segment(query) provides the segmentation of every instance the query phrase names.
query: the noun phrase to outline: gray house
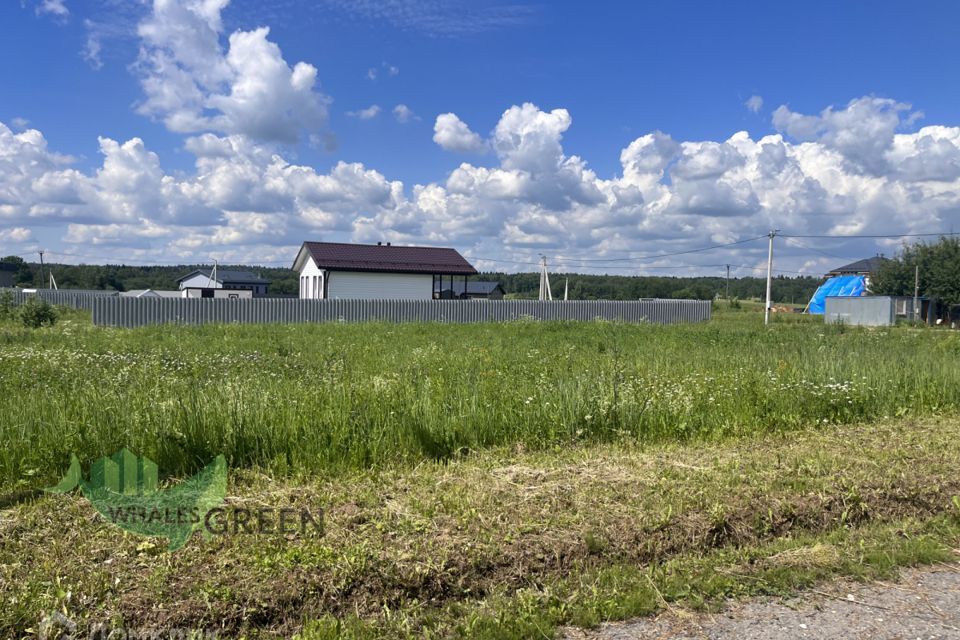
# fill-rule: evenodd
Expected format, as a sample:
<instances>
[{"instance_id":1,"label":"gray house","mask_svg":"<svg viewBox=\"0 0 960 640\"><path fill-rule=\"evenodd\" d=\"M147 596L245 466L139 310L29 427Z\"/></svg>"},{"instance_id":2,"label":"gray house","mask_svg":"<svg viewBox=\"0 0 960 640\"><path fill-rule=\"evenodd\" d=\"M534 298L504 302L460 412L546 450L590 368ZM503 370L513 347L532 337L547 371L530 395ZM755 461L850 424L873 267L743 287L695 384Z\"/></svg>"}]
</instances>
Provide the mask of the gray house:
<instances>
[{"instance_id":1,"label":"gray house","mask_svg":"<svg viewBox=\"0 0 960 640\"><path fill-rule=\"evenodd\" d=\"M17 265L6 263L0 263L0 288L13 287L15 282L18 269Z\"/></svg>"},{"instance_id":2,"label":"gray house","mask_svg":"<svg viewBox=\"0 0 960 640\"><path fill-rule=\"evenodd\" d=\"M439 298L444 299L458 298L461 299L503 299L505 292L499 282L493 281L469 281L465 282L457 280L452 283L444 283L443 289L439 290Z\"/></svg>"},{"instance_id":3,"label":"gray house","mask_svg":"<svg viewBox=\"0 0 960 640\"><path fill-rule=\"evenodd\" d=\"M215 294L214 289L242 290L250 291L253 297L266 297L269 281L249 271L237 271L217 269L212 275L212 270L196 270L180 278L177 282L180 290L208 290L209 295L205 294L201 297L223 297Z\"/></svg>"}]
</instances>

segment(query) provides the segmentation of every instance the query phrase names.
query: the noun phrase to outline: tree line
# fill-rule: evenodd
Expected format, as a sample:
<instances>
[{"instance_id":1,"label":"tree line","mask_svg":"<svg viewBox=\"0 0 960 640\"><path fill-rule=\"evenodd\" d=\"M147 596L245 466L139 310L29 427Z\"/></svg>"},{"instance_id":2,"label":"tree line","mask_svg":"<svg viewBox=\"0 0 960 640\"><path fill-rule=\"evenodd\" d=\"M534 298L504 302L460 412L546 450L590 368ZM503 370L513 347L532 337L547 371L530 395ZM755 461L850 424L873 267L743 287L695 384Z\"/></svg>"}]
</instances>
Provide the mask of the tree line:
<instances>
[{"instance_id":1,"label":"tree line","mask_svg":"<svg viewBox=\"0 0 960 640\"><path fill-rule=\"evenodd\" d=\"M554 273L550 275L554 298L562 298L565 280L569 281L570 299L600 299L677 298L710 299L728 297L742 299L763 299L765 295L765 279L761 277L740 277L727 280L723 277L633 276L569 274ZM905 245L894 259L887 260L871 280L871 292L880 295L914 295L915 276L919 267L920 295L934 297L948 305L960 305L960 237L946 236L933 243L919 242ZM197 269L209 269L209 265L148 266L47 264L43 266L9 255L0 261L16 265L15 282L20 287L45 287L49 273L53 273L59 287L65 289L101 289L121 291L140 289L175 289L179 278ZM776 277L773 284L773 300L777 303L805 304L824 279L808 276L781 276ZM539 273L485 272L474 279L499 281L508 298L531 299L539 296ZM271 281L269 293L295 295L299 286L297 273L287 268L251 267L240 265L220 265L222 269L252 271Z\"/></svg>"},{"instance_id":2,"label":"tree line","mask_svg":"<svg viewBox=\"0 0 960 640\"><path fill-rule=\"evenodd\" d=\"M953 236L945 236L933 243L919 242L905 245L895 258L884 262L876 274L871 278L871 289L874 294L882 295L913 296L915 292L915 284L919 275L919 292L921 296L935 298L947 306L960 305L960 238Z\"/></svg>"},{"instance_id":3,"label":"tree line","mask_svg":"<svg viewBox=\"0 0 960 640\"><path fill-rule=\"evenodd\" d=\"M45 264L41 274L41 265L11 256L1 260L17 265L16 284L22 287L44 287L51 272L61 289L91 289L125 291L141 289L175 290L179 278L197 269L209 269L209 265L148 266ZM565 278L569 279L570 299L607 299L622 300L644 298L679 298L710 299L726 296L728 283L724 277L672 277L563 274L550 274L554 298L562 298ZM486 272L473 279L499 281L508 297L525 299L538 298L540 274ZM820 282L818 278L777 276L773 288L774 301L780 303L806 303ZM268 291L272 294L297 294L299 287L298 275L293 271L285 268L252 267L240 265L221 265L220 269L252 271L271 281ZM761 299L765 294L765 278L744 277L729 279L730 298Z\"/></svg>"},{"instance_id":4,"label":"tree line","mask_svg":"<svg viewBox=\"0 0 960 640\"><path fill-rule=\"evenodd\" d=\"M549 274L554 299L562 299L566 280L569 284L569 298L581 300L600 299L623 300L646 298L669 298L710 299L726 297L729 288L729 298L748 299L761 299L765 298L766 280L758 277L731 277L728 282L724 277L633 276L569 274ZM776 276L774 280L772 295L774 302L805 304L822 281L821 278ZM525 298L537 298L539 293L539 273L483 273L476 279L500 281L508 297Z\"/></svg>"}]
</instances>

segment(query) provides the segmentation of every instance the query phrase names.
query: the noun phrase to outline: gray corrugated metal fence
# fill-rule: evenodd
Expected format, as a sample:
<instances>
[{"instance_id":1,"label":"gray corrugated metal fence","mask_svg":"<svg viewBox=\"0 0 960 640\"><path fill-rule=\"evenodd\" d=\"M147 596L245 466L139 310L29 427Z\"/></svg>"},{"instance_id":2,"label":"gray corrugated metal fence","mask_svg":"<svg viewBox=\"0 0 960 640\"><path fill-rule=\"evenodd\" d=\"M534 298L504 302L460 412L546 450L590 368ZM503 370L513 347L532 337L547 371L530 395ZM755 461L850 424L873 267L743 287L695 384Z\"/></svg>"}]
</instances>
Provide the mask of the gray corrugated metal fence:
<instances>
[{"instance_id":1,"label":"gray corrugated metal fence","mask_svg":"<svg viewBox=\"0 0 960 640\"><path fill-rule=\"evenodd\" d=\"M711 302L692 300L596 301L459 300L314 300L257 298L243 300L209 299L97 297L93 299L93 322L99 326L132 327L156 324L355 322L375 321L394 322L447 322L451 323L500 322L524 319L592 321L598 319L656 323L697 322L709 320L711 316Z\"/></svg>"},{"instance_id":2,"label":"gray corrugated metal fence","mask_svg":"<svg viewBox=\"0 0 960 640\"><path fill-rule=\"evenodd\" d=\"M828 296L825 300L825 308L824 319L826 324L843 324L861 326L890 326L895 324L895 317L894 298L885 296L866 296L862 297Z\"/></svg>"},{"instance_id":3,"label":"gray corrugated metal fence","mask_svg":"<svg viewBox=\"0 0 960 640\"><path fill-rule=\"evenodd\" d=\"M22 304L31 297L38 297L54 305L68 306L78 309L91 310L95 299L114 297L118 296L117 292L96 290L63 290L41 289L30 292L25 292L21 289L0 289L0 297L8 291L12 296L13 304L18 305Z\"/></svg>"}]
</instances>

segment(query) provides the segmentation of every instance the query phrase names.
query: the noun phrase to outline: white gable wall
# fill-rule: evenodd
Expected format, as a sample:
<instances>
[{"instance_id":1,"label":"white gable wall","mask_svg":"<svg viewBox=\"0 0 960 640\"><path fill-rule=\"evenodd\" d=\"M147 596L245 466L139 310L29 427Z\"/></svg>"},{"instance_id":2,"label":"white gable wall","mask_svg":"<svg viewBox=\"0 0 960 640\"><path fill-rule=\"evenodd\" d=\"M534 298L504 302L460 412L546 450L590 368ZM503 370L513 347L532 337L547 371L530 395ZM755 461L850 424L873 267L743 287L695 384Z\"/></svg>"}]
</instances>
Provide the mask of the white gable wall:
<instances>
[{"instance_id":1,"label":"white gable wall","mask_svg":"<svg viewBox=\"0 0 960 640\"><path fill-rule=\"evenodd\" d=\"M180 282L180 289L193 288L220 288L222 287L221 283L210 279L207 275L201 274L197 274Z\"/></svg>"},{"instance_id":2,"label":"white gable wall","mask_svg":"<svg viewBox=\"0 0 960 640\"><path fill-rule=\"evenodd\" d=\"M302 299L323 299L325 272L318 268L312 257L309 255L300 272L300 280L299 297Z\"/></svg>"},{"instance_id":3,"label":"white gable wall","mask_svg":"<svg viewBox=\"0 0 960 640\"><path fill-rule=\"evenodd\" d=\"M390 300L413 299L433 299L433 275L426 274L334 271L328 273L327 294L329 299L385 299Z\"/></svg>"}]
</instances>

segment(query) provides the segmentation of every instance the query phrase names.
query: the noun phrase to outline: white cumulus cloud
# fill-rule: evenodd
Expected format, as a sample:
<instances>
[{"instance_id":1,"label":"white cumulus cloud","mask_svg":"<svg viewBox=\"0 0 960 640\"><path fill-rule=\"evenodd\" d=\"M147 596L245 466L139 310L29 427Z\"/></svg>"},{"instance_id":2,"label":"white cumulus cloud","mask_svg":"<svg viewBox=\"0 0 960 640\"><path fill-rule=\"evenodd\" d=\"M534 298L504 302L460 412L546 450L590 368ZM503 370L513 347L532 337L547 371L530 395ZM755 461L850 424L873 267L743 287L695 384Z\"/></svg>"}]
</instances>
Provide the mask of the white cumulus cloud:
<instances>
[{"instance_id":1,"label":"white cumulus cloud","mask_svg":"<svg viewBox=\"0 0 960 640\"><path fill-rule=\"evenodd\" d=\"M21 227L11 227L13 228L0 229L0 241L7 242L16 242L14 243L26 242L32 238L32 232L29 228Z\"/></svg>"},{"instance_id":2,"label":"white cumulus cloud","mask_svg":"<svg viewBox=\"0 0 960 640\"><path fill-rule=\"evenodd\" d=\"M154 0L152 13L139 25L138 31L142 44L137 68L145 97L137 109L143 114L160 119L172 131L183 133L207 131L245 135L260 142L296 143L303 133L321 130L326 124L329 99L317 90L317 69L304 61L290 67L276 44L268 39L269 27L231 33L226 50L220 45L223 32L221 13L230 0Z\"/></svg>"},{"instance_id":3,"label":"white cumulus cloud","mask_svg":"<svg viewBox=\"0 0 960 640\"><path fill-rule=\"evenodd\" d=\"M529 103L506 108L493 130L485 164L463 162L424 184L405 184L359 162L338 162L326 172L288 159L273 146L241 133L200 133L185 140L184 149L195 157L192 171L165 172L159 157L139 137L124 141L100 138L101 166L85 172L71 158L50 149L42 133L32 128L17 133L0 123L0 228L28 230L45 238L60 231L63 245L79 262L89 246L105 245L120 258L166 261L218 258L227 261L287 264L303 239L421 243L455 246L484 269L530 269L538 251L548 252L556 267L572 271L642 272L643 267L724 261L750 269L765 263L765 242L739 245L716 256L697 255L626 263L622 259L678 251L760 235L772 227L793 234L824 234L934 232L960 226L960 126L929 125L912 132L912 109L866 97L812 116L782 108L774 121L783 132L755 138L742 130L719 140L678 140L659 130L635 138L620 151L618 171L600 176L585 159L565 152L562 139L575 122L566 109L545 110ZM443 148L480 151L484 141L451 113L435 122L434 138ZM791 241L777 249L778 266L818 272L836 266L836 260ZM814 248L854 258L895 250L898 242L859 241L833 250L827 240ZM617 263L581 262L585 257Z\"/></svg>"},{"instance_id":4,"label":"white cumulus cloud","mask_svg":"<svg viewBox=\"0 0 960 640\"><path fill-rule=\"evenodd\" d=\"M406 104L398 104L394 107L393 112L394 118L401 123L406 123L419 118Z\"/></svg>"},{"instance_id":5,"label":"white cumulus cloud","mask_svg":"<svg viewBox=\"0 0 960 640\"><path fill-rule=\"evenodd\" d=\"M881 175L886 169L885 155L892 145L896 131L903 123L911 123L923 115L918 112L911 112L911 105L888 99L870 96L852 100L842 109L827 107L818 115L806 115L794 112L783 104L774 111L773 122L776 128L799 141L815 141L839 152L856 168Z\"/></svg>"},{"instance_id":6,"label":"white cumulus cloud","mask_svg":"<svg viewBox=\"0 0 960 640\"><path fill-rule=\"evenodd\" d=\"M66 18L70 12L66 5L65 0L41 0L36 8L37 15L48 14L58 18Z\"/></svg>"},{"instance_id":7,"label":"white cumulus cloud","mask_svg":"<svg viewBox=\"0 0 960 640\"><path fill-rule=\"evenodd\" d=\"M454 113L445 113L437 116L434 126L433 141L444 149L450 151L470 153L480 153L486 150L487 146L483 139L478 134L474 132Z\"/></svg>"},{"instance_id":8,"label":"white cumulus cloud","mask_svg":"<svg viewBox=\"0 0 960 640\"><path fill-rule=\"evenodd\" d=\"M363 120L367 120L375 118L380 113L381 109L378 105L374 104L366 108L358 110L345 112L348 116L357 118Z\"/></svg>"}]
</instances>

